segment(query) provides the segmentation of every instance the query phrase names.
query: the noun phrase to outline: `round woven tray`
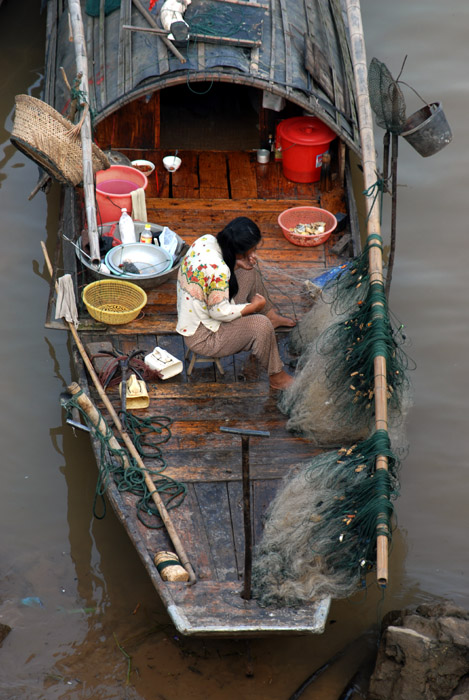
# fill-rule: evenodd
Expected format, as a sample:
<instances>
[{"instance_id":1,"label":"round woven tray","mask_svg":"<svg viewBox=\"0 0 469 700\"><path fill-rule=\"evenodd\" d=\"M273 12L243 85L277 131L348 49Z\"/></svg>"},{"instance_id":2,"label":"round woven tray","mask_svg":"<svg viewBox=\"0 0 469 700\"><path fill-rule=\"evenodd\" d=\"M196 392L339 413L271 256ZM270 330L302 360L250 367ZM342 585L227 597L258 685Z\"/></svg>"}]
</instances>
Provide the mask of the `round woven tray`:
<instances>
[{"instance_id":1,"label":"round woven tray","mask_svg":"<svg viewBox=\"0 0 469 700\"><path fill-rule=\"evenodd\" d=\"M83 182L82 148L80 136L74 136L71 131L75 125L49 105L42 101L28 95L17 95L15 99L16 106L13 129L10 140L20 151L36 162L50 175L63 184L75 186ZM93 171L107 169L110 165L108 158L96 145L92 143L92 157Z\"/></svg>"}]
</instances>

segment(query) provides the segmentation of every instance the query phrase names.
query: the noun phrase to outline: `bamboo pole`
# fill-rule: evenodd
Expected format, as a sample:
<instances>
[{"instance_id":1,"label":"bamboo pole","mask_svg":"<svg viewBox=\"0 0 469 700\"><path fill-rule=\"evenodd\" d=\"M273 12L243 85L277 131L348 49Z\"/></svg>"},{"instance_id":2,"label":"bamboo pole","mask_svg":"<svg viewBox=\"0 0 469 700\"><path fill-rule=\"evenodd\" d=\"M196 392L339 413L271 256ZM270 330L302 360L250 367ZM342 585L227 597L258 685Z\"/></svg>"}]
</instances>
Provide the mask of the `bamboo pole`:
<instances>
[{"instance_id":1,"label":"bamboo pole","mask_svg":"<svg viewBox=\"0 0 469 700\"><path fill-rule=\"evenodd\" d=\"M369 99L366 54L360 6L360 0L346 0L346 4L351 42L351 50L357 96L359 121L365 189L370 187L377 181L377 173L372 113ZM375 415L375 428L388 430L386 366L385 356L377 356L374 361ZM388 579L388 538L386 534L377 534L377 581L380 586L386 586ZM369 258L370 282L384 284L382 252L378 246L370 247ZM374 207L369 198L365 198L368 218L367 237L374 233L380 234L380 212L376 201ZM387 456L379 455L376 462L376 469L388 469Z\"/></svg>"},{"instance_id":2,"label":"bamboo pole","mask_svg":"<svg viewBox=\"0 0 469 700\"><path fill-rule=\"evenodd\" d=\"M140 455L123 426L111 402L106 394L75 328L73 322L67 322L68 326L85 365L102 400L130 454L134 458L144 475L145 482L151 494L152 499L156 506L177 553L181 563L188 572L190 581L195 584L197 578L166 508L146 468ZM45 244L41 240L41 245L46 263L50 274L53 280L53 270ZM58 285L56 281L55 287L58 292Z\"/></svg>"},{"instance_id":3,"label":"bamboo pole","mask_svg":"<svg viewBox=\"0 0 469 700\"><path fill-rule=\"evenodd\" d=\"M85 110L86 112L80 132L82 146L83 168L83 184L86 215L90 245L90 257L92 263L98 265L100 261L99 241L96 212L94 179L92 161L92 146L91 121L89 110ZM70 20L75 50L77 72L82 74L80 90L84 93L89 106L88 81L88 65L81 9L79 0L68 0Z\"/></svg>"}]
</instances>

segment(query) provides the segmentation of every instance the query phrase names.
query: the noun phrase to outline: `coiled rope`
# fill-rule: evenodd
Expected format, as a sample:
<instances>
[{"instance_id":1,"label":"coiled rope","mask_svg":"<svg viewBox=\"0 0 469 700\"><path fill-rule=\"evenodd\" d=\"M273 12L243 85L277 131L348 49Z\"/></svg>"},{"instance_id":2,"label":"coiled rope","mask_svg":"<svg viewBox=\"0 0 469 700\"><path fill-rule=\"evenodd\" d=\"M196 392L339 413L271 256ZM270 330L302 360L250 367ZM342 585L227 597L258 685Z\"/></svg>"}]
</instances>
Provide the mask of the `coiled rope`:
<instances>
[{"instance_id":1,"label":"coiled rope","mask_svg":"<svg viewBox=\"0 0 469 700\"><path fill-rule=\"evenodd\" d=\"M106 514L106 506L104 495L112 479L119 491L134 494L138 499L136 506L138 519L148 528L158 529L163 526L158 510L152 499L152 494L145 481L145 473L124 447L116 448L111 446L110 442L115 436L104 418L96 425L91 422L88 416L78 403L76 394L64 403L64 407L68 414L75 408L79 411L90 431L91 435L100 445L100 456L99 473L93 503L93 516L102 520ZM172 418L165 416L152 416L142 419L127 413L126 418L127 430L140 456L155 459L160 465L152 469L146 469L147 474L151 476L155 489L162 497L167 510L180 506L188 490L184 484L162 474L167 465L160 446L171 438ZM101 498L101 513L98 513L97 504Z\"/></svg>"}]
</instances>

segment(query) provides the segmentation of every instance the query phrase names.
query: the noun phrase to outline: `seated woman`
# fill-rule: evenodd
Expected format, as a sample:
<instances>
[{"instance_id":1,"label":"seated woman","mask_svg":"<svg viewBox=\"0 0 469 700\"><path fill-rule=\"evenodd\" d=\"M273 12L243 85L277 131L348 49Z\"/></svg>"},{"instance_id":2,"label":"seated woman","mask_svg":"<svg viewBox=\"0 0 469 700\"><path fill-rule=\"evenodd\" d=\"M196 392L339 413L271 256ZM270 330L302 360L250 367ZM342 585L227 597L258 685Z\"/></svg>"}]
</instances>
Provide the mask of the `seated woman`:
<instances>
[{"instance_id":1,"label":"seated woman","mask_svg":"<svg viewBox=\"0 0 469 700\"><path fill-rule=\"evenodd\" d=\"M237 217L215 236L205 235L196 240L185 255L178 274L177 294L178 302L178 317L177 332L184 336L187 347L198 354L210 357L224 357L242 351L251 351L268 373L270 385L273 389L285 390L294 379L284 369L278 350L274 329L280 326L293 327L296 322L277 313L266 296L260 274L256 267L256 250L261 241L261 234L257 225L247 217Z\"/></svg>"}]
</instances>

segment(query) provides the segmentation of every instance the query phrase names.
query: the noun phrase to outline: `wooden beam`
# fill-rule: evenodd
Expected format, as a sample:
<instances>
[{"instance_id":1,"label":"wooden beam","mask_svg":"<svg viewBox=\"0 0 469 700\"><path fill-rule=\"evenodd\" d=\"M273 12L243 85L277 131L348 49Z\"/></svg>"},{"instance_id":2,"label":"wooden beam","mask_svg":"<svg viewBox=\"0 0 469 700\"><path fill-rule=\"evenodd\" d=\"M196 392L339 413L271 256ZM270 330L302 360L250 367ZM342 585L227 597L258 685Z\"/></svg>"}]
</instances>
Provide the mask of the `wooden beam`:
<instances>
[{"instance_id":1,"label":"wooden beam","mask_svg":"<svg viewBox=\"0 0 469 700\"><path fill-rule=\"evenodd\" d=\"M261 41L250 40L210 35L190 33L189 39L193 40L202 41L205 43L224 44L248 48L258 47L262 45ZM124 25L122 29L131 31L135 31L151 33L161 36L168 36L170 32L162 29L150 27L141 27L130 25Z\"/></svg>"}]
</instances>

